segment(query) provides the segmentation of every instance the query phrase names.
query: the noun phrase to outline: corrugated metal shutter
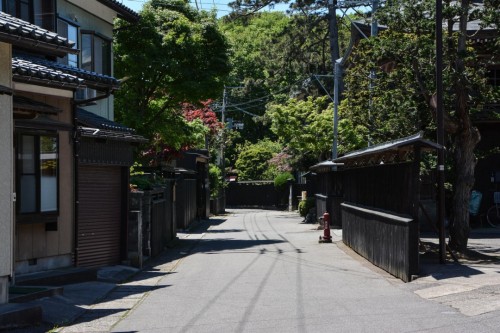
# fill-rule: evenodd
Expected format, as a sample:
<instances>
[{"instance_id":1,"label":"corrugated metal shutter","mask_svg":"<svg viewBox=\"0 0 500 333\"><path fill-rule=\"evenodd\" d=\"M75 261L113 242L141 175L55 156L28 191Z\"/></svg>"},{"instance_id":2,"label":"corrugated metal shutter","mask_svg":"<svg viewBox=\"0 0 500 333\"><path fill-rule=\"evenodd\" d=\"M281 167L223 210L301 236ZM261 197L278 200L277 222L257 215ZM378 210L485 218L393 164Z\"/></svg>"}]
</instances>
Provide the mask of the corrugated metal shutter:
<instances>
[{"instance_id":1,"label":"corrugated metal shutter","mask_svg":"<svg viewBox=\"0 0 500 333\"><path fill-rule=\"evenodd\" d=\"M79 169L79 180L78 184L79 198L78 216L77 237L77 266L86 267L99 267L117 264L120 262L121 207L121 171L120 167L100 166L81 166Z\"/></svg>"}]
</instances>

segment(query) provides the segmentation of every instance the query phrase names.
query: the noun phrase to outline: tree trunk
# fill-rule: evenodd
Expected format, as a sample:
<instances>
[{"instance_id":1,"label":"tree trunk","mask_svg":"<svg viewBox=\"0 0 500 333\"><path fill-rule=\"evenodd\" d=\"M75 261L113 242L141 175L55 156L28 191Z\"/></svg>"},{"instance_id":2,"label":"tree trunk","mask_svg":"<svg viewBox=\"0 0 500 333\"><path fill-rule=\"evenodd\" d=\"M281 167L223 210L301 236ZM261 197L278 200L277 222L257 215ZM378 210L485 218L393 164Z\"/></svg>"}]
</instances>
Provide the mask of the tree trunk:
<instances>
[{"instance_id":1,"label":"tree trunk","mask_svg":"<svg viewBox=\"0 0 500 333\"><path fill-rule=\"evenodd\" d=\"M476 146L480 140L480 134L477 128L472 124L469 111L468 100L468 89L463 80L459 80L455 85L456 101L456 112L457 124L459 124L458 131L453 135L454 141L454 162L455 176L453 188L452 210L453 214L452 223L450 227L450 247L455 250L463 253L466 249L470 231L469 218L469 204L471 192L475 182L474 172L477 161L474 151ZM463 62L458 59L457 64L457 69L463 69Z\"/></svg>"},{"instance_id":2,"label":"tree trunk","mask_svg":"<svg viewBox=\"0 0 500 333\"><path fill-rule=\"evenodd\" d=\"M461 8L459 26L460 33L458 38L457 53L458 57L455 60L455 71L461 75L454 84L454 92L456 97L455 104L455 113L457 130L454 134L454 157L455 177L453 189L452 209L453 215L452 223L450 227L450 240L449 244L452 249L462 252L466 250L470 231L469 218L469 204L471 192L475 182L474 173L477 161L473 151L480 140L480 134L477 128L472 125L470 115L469 96L469 90L465 76L465 63L462 55L466 53L467 25L469 10L469 0L462 0L460 4Z\"/></svg>"}]
</instances>

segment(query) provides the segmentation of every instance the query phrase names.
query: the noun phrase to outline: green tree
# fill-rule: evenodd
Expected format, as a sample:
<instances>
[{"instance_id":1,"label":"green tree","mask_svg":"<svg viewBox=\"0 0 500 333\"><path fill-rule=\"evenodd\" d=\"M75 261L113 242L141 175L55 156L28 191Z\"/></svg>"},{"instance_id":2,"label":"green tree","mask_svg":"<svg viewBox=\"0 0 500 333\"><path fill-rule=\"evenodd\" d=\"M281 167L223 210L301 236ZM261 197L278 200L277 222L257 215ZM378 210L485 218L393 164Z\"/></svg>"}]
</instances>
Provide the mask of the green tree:
<instances>
[{"instance_id":1,"label":"green tree","mask_svg":"<svg viewBox=\"0 0 500 333\"><path fill-rule=\"evenodd\" d=\"M241 151L235 164L238 171L239 180L273 180L277 173L277 171L270 166L269 162L273 156L281 151L281 147L278 143L265 139L254 144L248 143L242 147Z\"/></svg>"},{"instance_id":2,"label":"green tree","mask_svg":"<svg viewBox=\"0 0 500 333\"><path fill-rule=\"evenodd\" d=\"M295 167L305 170L312 164L323 160L331 156L331 152L333 140L333 108L327 97L320 97L316 98L310 97L305 100L289 99L285 105L274 104L270 106L267 115L268 118L271 123L271 129L276 135L280 143L286 147L293 157ZM364 142L361 135L348 119L339 121L339 133L342 134L338 147L340 153L344 153L350 150L360 147Z\"/></svg>"},{"instance_id":3,"label":"green tree","mask_svg":"<svg viewBox=\"0 0 500 333\"><path fill-rule=\"evenodd\" d=\"M114 47L116 76L122 79L121 89L116 93L116 116L117 120L135 129L148 138L157 138L158 141L177 150L191 140L196 129L186 121L182 114L181 103L188 102L193 103L218 96L230 71L229 58L229 48L225 38L216 25L215 13L199 12L190 7L187 0L153 0L146 3L140 13L140 21L133 25L123 20L117 20Z\"/></svg>"},{"instance_id":4,"label":"green tree","mask_svg":"<svg viewBox=\"0 0 500 333\"><path fill-rule=\"evenodd\" d=\"M229 79L229 86L242 86L242 89L228 89L226 112L233 119L244 122L244 128L240 130L241 136L239 143L246 141L256 142L265 137L273 137L262 117L269 103L285 103L291 96L301 100L309 96L318 96L325 95L325 91L319 86L317 81L308 79L313 75L333 73L329 51L328 28L323 13L303 10L292 13L272 12L256 13L248 16L232 17L221 20L220 25L231 45L232 53L231 61L233 69ZM349 30L347 25L341 25L342 48L347 47L349 40ZM331 92L333 84L333 79L325 79L322 84ZM252 117L242 111L250 112L260 117Z\"/></svg>"},{"instance_id":5,"label":"green tree","mask_svg":"<svg viewBox=\"0 0 500 333\"><path fill-rule=\"evenodd\" d=\"M225 181L224 181L221 169L216 165L210 163L209 172L210 194L211 199L212 198L217 198L224 187Z\"/></svg>"},{"instance_id":6,"label":"green tree","mask_svg":"<svg viewBox=\"0 0 500 333\"><path fill-rule=\"evenodd\" d=\"M352 65L347 73L347 89L344 105L348 115L354 124L366 127L373 140L384 141L423 130L434 138L436 110L435 105L435 42L433 13L435 9L434 1L407 0L403 1L392 1L390 6L383 7L378 14L381 23L389 28L378 37L361 41L352 60ZM473 19L480 19L485 27L498 29L498 1L483 1L484 6L477 6L466 0L455 2L445 2L443 10L444 16L444 85L445 89L444 104L444 115L448 150L453 160L453 196L451 206L453 222L450 228L450 247L460 251L466 250L470 227L468 207L471 191L474 184L474 169L477 162L473 151L480 139L480 134L472 120L473 115L482 109L485 101L491 97L491 89L486 85L485 68L491 58L482 50L475 48L468 37L467 22ZM376 69L376 79L371 86L367 79L370 69ZM498 45L498 33L490 45ZM460 26L458 30L453 28L454 23ZM371 113L369 104L370 99L372 104ZM496 54L490 50L490 56Z\"/></svg>"},{"instance_id":7,"label":"green tree","mask_svg":"<svg viewBox=\"0 0 500 333\"><path fill-rule=\"evenodd\" d=\"M228 117L243 123L244 127L239 130L241 138L236 142L241 144L246 141L256 142L271 135L269 128L251 114L262 116L265 112L265 107L271 96L271 91L274 86L268 82L269 74L268 66L269 62L268 55L268 49L273 48L278 38L287 28L290 18L283 13L274 12L272 13L264 13L245 19L230 20L222 19L219 24L231 46L231 61L232 71L228 79L228 86L243 87L238 89L227 89L227 98L226 113ZM276 58L280 56L275 54Z\"/></svg>"}]
</instances>

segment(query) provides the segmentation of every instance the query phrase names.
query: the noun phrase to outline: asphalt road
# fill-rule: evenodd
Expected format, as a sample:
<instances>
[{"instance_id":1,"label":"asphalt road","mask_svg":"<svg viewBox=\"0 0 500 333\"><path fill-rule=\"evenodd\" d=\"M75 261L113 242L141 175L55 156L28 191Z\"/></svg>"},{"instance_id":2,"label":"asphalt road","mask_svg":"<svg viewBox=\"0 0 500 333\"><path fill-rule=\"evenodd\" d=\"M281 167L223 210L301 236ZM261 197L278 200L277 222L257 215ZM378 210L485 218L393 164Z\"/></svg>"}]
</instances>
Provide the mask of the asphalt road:
<instances>
[{"instance_id":1,"label":"asphalt road","mask_svg":"<svg viewBox=\"0 0 500 333\"><path fill-rule=\"evenodd\" d=\"M377 269L344 246L337 234L332 244L318 244L318 237L322 234L311 225L301 223L301 218L295 213L257 210L231 210L227 216L211 219L211 226L206 232L186 234L181 241L193 241L190 249L179 254L183 257L168 272L157 279L157 285L144 295L112 328L112 332L500 332L500 312L496 307L475 315L466 315L450 303L435 301L432 294L418 295L419 291L435 288L434 281L406 284Z\"/></svg>"}]
</instances>

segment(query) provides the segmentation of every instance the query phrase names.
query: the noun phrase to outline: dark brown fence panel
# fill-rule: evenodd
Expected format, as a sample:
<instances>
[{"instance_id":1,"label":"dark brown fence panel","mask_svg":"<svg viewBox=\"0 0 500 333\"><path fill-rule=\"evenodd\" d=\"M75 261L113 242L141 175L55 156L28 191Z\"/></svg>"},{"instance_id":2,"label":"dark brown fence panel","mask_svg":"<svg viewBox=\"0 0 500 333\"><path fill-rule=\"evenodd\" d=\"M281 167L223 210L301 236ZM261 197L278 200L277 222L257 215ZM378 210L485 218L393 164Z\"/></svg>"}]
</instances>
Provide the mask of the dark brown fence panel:
<instances>
[{"instance_id":1,"label":"dark brown fence panel","mask_svg":"<svg viewBox=\"0 0 500 333\"><path fill-rule=\"evenodd\" d=\"M166 242L165 238L166 230L166 209L167 203L164 197L164 190L151 196L151 255L156 256L160 254L163 249Z\"/></svg>"},{"instance_id":2,"label":"dark brown fence panel","mask_svg":"<svg viewBox=\"0 0 500 333\"><path fill-rule=\"evenodd\" d=\"M226 206L231 207L248 207L271 208L279 208L283 209L288 207L289 199L289 187L287 186L281 190L276 190L273 182L254 181L256 182L247 181L249 182L231 182L225 190L226 196ZM310 189L306 184L292 184L292 206L296 209L301 197L301 192ZM308 196L313 196L313 193L308 193Z\"/></svg>"},{"instance_id":3,"label":"dark brown fence panel","mask_svg":"<svg viewBox=\"0 0 500 333\"><path fill-rule=\"evenodd\" d=\"M174 179L170 179L166 181L164 188L165 188L164 194L167 204L165 210L165 217L164 221L165 225L164 232L164 241L167 243L173 241L176 237L176 231L175 208L173 199L175 194L173 194L175 181Z\"/></svg>"},{"instance_id":4,"label":"dark brown fence panel","mask_svg":"<svg viewBox=\"0 0 500 333\"><path fill-rule=\"evenodd\" d=\"M315 201L317 218L321 218L325 212L327 212L327 195L317 194L315 196Z\"/></svg>"},{"instance_id":5,"label":"dark brown fence panel","mask_svg":"<svg viewBox=\"0 0 500 333\"><path fill-rule=\"evenodd\" d=\"M349 169L341 171L342 177L344 197L344 202L350 202L369 207L377 207L378 209L391 211L400 214L412 214L413 192L412 183L412 162L389 165L380 165L358 168Z\"/></svg>"},{"instance_id":6,"label":"dark brown fence panel","mask_svg":"<svg viewBox=\"0 0 500 333\"><path fill-rule=\"evenodd\" d=\"M131 192L129 205L130 209L129 218L127 252L128 250L128 259L136 266L141 267L144 257L155 256L161 253L169 242L175 239L176 235L176 228L174 216L175 209L173 199L173 185L175 181L172 179L167 181L163 187L153 190L141 192Z\"/></svg>"},{"instance_id":7,"label":"dark brown fence panel","mask_svg":"<svg viewBox=\"0 0 500 333\"><path fill-rule=\"evenodd\" d=\"M267 183L257 182L231 182L226 189L226 207L260 207L265 208L276 207L280 201L277 190L276 191L272 182ZM282 199L284 205L287 202L285 198Z\"/></svg>"},{"instance_id":8,"label":"dark brown fence panel","mask_svg":"<svg viewBox=\"0 0 500 333\"><path fill-rule=\"evenodd\" d=\"M343 196L334 195L330 195L316 194L315 197L317 217L321 218L326 211L330 214L330 224L337 228L341 228L342 226L341 214L341 210L340 206L343 200Z\"/></svg>"},{"instance_id":9,"label":"dark brown fence panel","mask_svg":"<svg viewBox=\"0 0 500 333\"><path fill-rule=\"evenodd\" d=\"M177 229L188 229L191 225L196 219L197 208L197 204L196 200L197 198L196 179L178 179L176 182L176 209L177 225Z\"/></svg>"},{"instance_id":10,"label":"dark brown fence panel","mask_svg":"<svg viewBox=\"0 0 500 333\"><path fill-rule=\"evenodd\" d=\"M130 207L127 231L127 258L132 266L142 268L143 262L143 255L142 248L143 239L142 235L143 207L143 202L144 192L131 192L129 196L129 209Z\"/></svg>"},{"instance_id":11,"label":"dark brown fence panel","mask_svg":"<svg viewBox=\"0 0 500 333\"><path fill-rule=\"evenodd\" d=\"M342 217L343 231L342 235L344 243L374 264L406 282L411 281L412 275L417 275L419 266L418 259L418 222L410 218L398 216L378 210L343 203L341 206L342 212Z\"/></svg>"}]
</instances>

